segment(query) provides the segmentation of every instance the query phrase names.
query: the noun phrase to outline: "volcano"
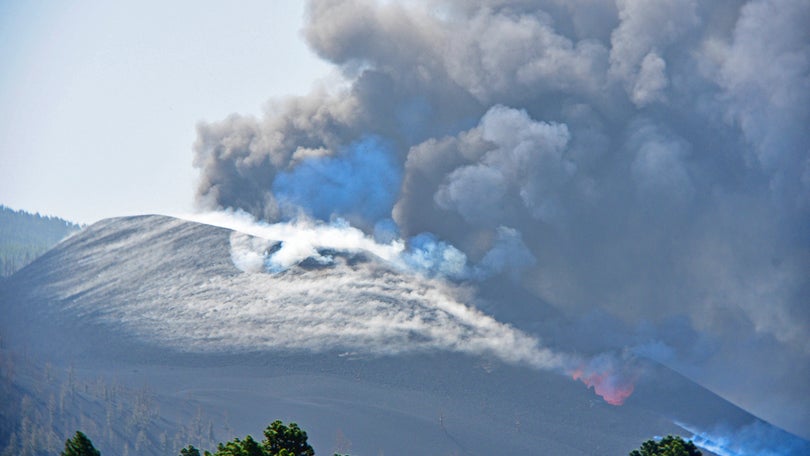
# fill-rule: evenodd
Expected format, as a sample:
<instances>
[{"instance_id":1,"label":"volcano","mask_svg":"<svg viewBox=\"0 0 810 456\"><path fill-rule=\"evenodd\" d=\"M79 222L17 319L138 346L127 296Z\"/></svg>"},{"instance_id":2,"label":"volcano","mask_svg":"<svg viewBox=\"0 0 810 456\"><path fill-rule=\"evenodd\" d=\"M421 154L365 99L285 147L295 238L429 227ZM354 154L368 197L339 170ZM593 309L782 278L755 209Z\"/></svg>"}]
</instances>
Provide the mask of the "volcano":
<instances>
[{"instance_id":1,"label":"volcano","mask_svg":"<svg viewBox=\"0 0 810 456\"><path fill-rule=\"evenodd\" d=\"M208 447L235 436L256 435L275 418L294 421L307 430L316 453L343 452L354 454L537 454L560 455L625 454L647 439L668 434L693 435L716 454L737 454L709 434L720 429L732 434L748 429L789 442L789 449L772 454L802 454L808 443L764 422L666 367L644 360L637 361L638 382L617 401L603 398L573 379L566 365L573 355L545 348L535 337L476 309L463 287L414 274L368 250L323 248L305 252L299 260L280 270L268 267L267 260L286 247L284 240L266 239L224 228L163 216L150 215L103 220L72 236L0 285L2 343L6 402L26 406L4 412L5 448L23 418L43 428L43 441L58 440L81 427L105 454L175 454L188 443Z\"/></svg>"}]
</instances>

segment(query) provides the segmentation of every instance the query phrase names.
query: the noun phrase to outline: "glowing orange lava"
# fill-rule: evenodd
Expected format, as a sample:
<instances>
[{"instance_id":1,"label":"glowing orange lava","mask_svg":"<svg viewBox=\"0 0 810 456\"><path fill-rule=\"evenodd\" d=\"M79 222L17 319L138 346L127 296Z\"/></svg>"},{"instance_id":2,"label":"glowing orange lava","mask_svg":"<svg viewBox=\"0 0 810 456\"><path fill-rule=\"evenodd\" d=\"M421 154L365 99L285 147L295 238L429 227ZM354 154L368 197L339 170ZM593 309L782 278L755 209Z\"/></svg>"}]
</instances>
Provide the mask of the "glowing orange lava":
<instances>
[{"instance_id":1,"label":"glowing orange lava","mask_svg":"<svg viewBox=\"0 0 810 456\"><path fill-rule=\"evenodd\" d=\"M600 396L609 404L617 406L622 405L627 398L634 392L634 383L632 379L626 378L611 371L593 372L587 372L582 368L577 368L571 374L573 379L581 381L590 388L593 388L596 394Z\"/></svg>"}]
</instances>

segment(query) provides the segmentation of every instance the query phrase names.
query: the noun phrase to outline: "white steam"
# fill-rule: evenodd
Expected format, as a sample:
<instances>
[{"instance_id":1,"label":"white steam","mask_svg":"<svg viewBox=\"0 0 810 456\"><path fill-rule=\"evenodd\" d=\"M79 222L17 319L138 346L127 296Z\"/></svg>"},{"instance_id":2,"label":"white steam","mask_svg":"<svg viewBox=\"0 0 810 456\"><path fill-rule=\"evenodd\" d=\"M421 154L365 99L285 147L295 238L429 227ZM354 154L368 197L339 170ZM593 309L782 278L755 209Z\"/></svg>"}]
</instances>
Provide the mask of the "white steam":
<instances>
[{"instance_id":1,"label":"white steam","mask_svg":"<svg viewBox=\"0 0 810 456\"><path fill-rule=\"evenodd\" d=\"M322 265L333 264L334 258L322 251L372 254L400 272L410 272L429 277L438 277L456 280L481 280L504 272L515 276L523 268L534 264L535 260L523 243L521 235L517 230L502 226L497 228L492 247L477 264L470 264L466 255L455 247L427 233L413 238L409 242L393 236L385 244L340 220L328 224L301 217L291 222L269 224L258 221L252 216L242 211L219 211L215 212L181 215L185 219L234 230L231 240L231 257L236 267L245 272L267 272L280 273L306 260L314 261Z\"/></svg>"},{"instance_id":2,"label":"white steam","mask_svg":"<svg viewBox=\"0 0 810 456\"><path fill-rule=\"evenodd\" d=\"M334 224L317 223L304 218L299 218L293 223L282 223L270 224L257 222L253 216L241 211L222 211L185 215L181 218L226 228L261 239L282 242L280 249L273 254L270 260L274 266L285 269L312 256L319 256L317 249L332 249L352 252L365 251L389 262L395 262L404 249L404 243L400 240L393 240L387 244L381 244L366 235L362 231L342 222ZM258 255L266 245L251 245L254 255ZM243 253L246 246L240 241L236 249ZM254 247L259 247L258 252Z\"/></svg>"}]
</instances>

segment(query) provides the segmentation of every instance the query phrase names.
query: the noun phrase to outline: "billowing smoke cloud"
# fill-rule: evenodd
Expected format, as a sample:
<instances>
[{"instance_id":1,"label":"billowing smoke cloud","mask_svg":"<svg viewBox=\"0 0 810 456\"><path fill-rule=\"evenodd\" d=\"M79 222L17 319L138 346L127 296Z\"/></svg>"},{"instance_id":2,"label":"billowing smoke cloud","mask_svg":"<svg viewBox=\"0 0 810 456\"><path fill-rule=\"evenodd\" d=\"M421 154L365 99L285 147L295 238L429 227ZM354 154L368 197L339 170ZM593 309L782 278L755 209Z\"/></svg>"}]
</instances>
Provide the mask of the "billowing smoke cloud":
<instances>
[{"instance_id":1,"label":"billowing smoke cloud","mask_svg":"<svg viewBox=\"0 0 810 456\"><path fill-rule=\"evenodd\" d=\"M508 213L521 214L525 213L540 221L553 221L559 205L556 196L560 189L576 171L576 165L562 156L570 137L567 126L532 121L525 111L519 111L496 105L484 115L477 130L466 132L468 137L474 137L496 147L487 151L472 164L461 166L447 174L434 197L436 205L441 209L457 212L470 225L496 226ZM521 206L509 207L518 196ZM398 218L402 219L402 214L397 212ZM488 189L485 194L480 189Z\"/></svg>"},{"instance_id":2,"label":"billowing smoke cloud","mask_svg":"<svg viewBox=\"0 0 810 456\"><path fill-rule=\"evenodd\" d=\"M290 221L304 215L326 221L341 219L381 239L404 239L403 252L413 253L409 264L430 277L442 276L456 280L512 280L536 300L514 316L516 292L487 307L498 317L534 321L540 318L532 309L554 308L572 331L593 314L616 320L623 333L556 335L554 340L587 340L606 351L635 346L666 347L666 363L757 414L806 437L810 424L810 393L806 380L810 375L810 134L810 6L805 0L742 0L725 2L602 0L457 0L396 2L311 0L304 34L313 51L340 68L347 86L272 103L263 119L234 115L220 122L199 125L194 160L201 173L197 199L205 209L234 208L270 222ZM676 320L682 332L667 329Z\"/></svg>"}]
</instances>

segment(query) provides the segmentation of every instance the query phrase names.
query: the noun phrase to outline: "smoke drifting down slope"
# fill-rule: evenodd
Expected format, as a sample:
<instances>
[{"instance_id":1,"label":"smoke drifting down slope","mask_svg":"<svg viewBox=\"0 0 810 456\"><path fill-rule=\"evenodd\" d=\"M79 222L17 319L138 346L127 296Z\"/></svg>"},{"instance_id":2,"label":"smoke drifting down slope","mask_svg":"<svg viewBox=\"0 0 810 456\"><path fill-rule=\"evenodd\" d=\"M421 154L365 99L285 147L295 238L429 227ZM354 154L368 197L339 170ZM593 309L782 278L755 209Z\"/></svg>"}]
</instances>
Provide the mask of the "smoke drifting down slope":
<instances>
[{"instance_id":1,"label":"smoke drifting down slope","mask_svg":"<svg viewBox=\"0 0 810 456\"><path fill-rule=\"evenodd\" d=\"M604 315L617 322L601 326L624 328L612 334L579 333L604 351L633 347L677 369L754 412L807 437L810 426L810 313L810 240L810 110L810 4L801 0L758 0L729 2L598 0L386 2L310 0L304 34L313 51L339 68L348 83L345 89L317 90L308 95L271 103L263 119L234 115L220 122L199 124L194 163L201 172L197 198L204 209L240 209L269 222L286 222L304 216L329 221L339 218L379 239L404 239L404 251L417 253L411 265L442 265L431 274L459 281L511 280L574 321ZM504 296L502 306L509 306L513 296Z\"/></svg>"},{"instance_id":2,"label":"smoke drifting down slope","mask_svg":"<svg viewBox=\"0 0 810 456\"><path fill-rule=\"evenodd\" d=\"M263 342L251 341L243 346L293 350L306 349L317 351L341 348L368 354L393 354L429 350L441 350L495 357L505 362L564 373L584 383L612 405L621 405L632 393L638 370L631 360L603 354L592 360L543 348L537 339L497 321L462 303L471 299L470 290L454 286L445 280L427 277L448 268L442 264L446 256L432 257L423 244L406 251L402 240L391 240L389 244L381 245L358 230L343 224L331 225L303 220L272 225L257 223L245 214L209 213L189 217L199 221L236 230L230 236L231 257L235 266L247 273L271 273L279 279L263 283L261 278L252 281L273 289L259 305L272 308L273 318L256 323L261 328L273 327L272 341ZM453 270L482 270L481 266L468 267L465 257L452 258ZM301 268L318 272L301 275ZM276 309L277 303L286 303ZM286 316L281 322L278 315Z\"/></svg>"}]
</instances>

